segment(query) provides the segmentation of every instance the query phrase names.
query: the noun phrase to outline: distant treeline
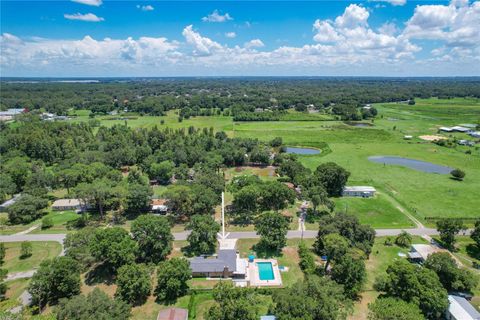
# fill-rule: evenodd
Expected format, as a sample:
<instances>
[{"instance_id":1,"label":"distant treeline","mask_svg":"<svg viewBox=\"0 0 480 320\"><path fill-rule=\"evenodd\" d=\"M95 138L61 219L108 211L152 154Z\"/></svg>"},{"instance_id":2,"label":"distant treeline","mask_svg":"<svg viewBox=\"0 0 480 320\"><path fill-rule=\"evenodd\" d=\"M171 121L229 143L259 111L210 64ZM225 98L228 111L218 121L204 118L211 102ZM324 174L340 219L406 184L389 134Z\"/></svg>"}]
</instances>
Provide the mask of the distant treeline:
<instances>
[{"instance_id":1,"label":"distant treeline","mask_svg":"<svg viewBox=\"0 0 480 320\"><path fill-rule=\"evenodd\" d=\"M405 101L417 98L437 97L441 98L464 97L480 97L480 78L439 78L423 79L419 78L379 79L330 78L314 79L286 78L240 78L218 79L179 79L119 80L112 80L96 83L60 83L56 82L20 83L3 81L0 96L0 109L23 107L30 109L40 109L60 115L66 115L70 109L88 109L94 114L103 114L116 110L126 110L141 114L162 115L167 111L173 109L181 109L180 115L186 118L199 115L231 115L240 120L248 118L252 120L275 120L277 115L252 115L256 109L283 110L294 108L298 111L306 111L307 108L321 110L325 113L339 116L345 120L370 117L375 115L362 113L360 107L369 103Z\"/></svg>"}]
</instances>

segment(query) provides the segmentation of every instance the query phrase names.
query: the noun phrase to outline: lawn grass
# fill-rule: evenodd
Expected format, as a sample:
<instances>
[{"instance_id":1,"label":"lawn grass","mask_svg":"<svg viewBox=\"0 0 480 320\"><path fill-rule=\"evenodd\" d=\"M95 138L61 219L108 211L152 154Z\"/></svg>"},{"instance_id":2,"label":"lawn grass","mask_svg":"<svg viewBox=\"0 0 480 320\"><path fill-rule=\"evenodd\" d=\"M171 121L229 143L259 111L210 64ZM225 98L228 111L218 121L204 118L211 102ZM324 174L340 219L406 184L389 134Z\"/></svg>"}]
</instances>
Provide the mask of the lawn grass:
<instances>
[{"instance_id":1,"label":"lawn grass","mask_svg":"<svg viewBox=\"0 0 480 320\"><path fill-rule=\"evenodd\" d=\"M385 195L379 193L374 198L366 198L344 197L335 199L336 211L339 212L346 212L357 216L362 224L367 224L375 228L411 228L415 226L414 223L397 208L392 203Z\"/></svg>"},{"instance_id":2,"label":"lawn grass","mask_svg":"<svg viewBox=\"0 0 480 320\"><path fill-rule=\"evenodd\" d=\"M7 269L9 273L19 272L31 270L37 268L43 260L53 258L59 255L61 251L61 245L56 242L30 242L32 245L32 256L22 259L20 258L21 242L7 242L5 245L6 251L5 262L2 266L2 268Z\"/></svg>"},{"instance_id":3,"label":"lawn grass","mask_svg":"<svg viewBox=\"0 0 480 320\"><path fill-rule=\"evenodd\" d=\"M67 228L67 223L76 220L82 216L74 211L51 211L41 219L36 221L41 225L41 220L46 217L52 218L53 226L44 230L40 227L30 233L47 233L45 234L52 233L66 233L72 231Z\"/></svg>"},{"instance_id":4,"label":"lawn grass","mask_svg":"<svg viewBox=\"0 0 480 320\"><path fill-rule=\"evenodd\" d=\"M19 279L6 282L7 286L6 298L4 301L0 301L0 311L5 311L10 309L20 304L19 298L23 292L27 289L28 286L31 279L25 278Z\"/></svg>"}]
</instances>

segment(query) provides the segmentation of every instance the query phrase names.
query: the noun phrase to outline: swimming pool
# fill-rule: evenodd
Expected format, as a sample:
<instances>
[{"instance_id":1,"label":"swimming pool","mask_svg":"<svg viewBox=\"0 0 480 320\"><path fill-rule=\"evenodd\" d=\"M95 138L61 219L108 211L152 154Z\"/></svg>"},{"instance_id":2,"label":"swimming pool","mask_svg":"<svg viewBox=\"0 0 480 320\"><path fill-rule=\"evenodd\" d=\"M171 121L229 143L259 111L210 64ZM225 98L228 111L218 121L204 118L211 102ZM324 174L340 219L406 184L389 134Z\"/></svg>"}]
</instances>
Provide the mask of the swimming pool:
<instances>
[{"instance_id":1,"label":"swimming pool","mask_svg":"<svg viewBox=\"0 0 480 320\"><path fill-rule=\"evenodd\" d=\"M274 280L275 278L273 270L273 267L271 262L257 262L257 264L259 275L259 279L262 280Z\"/></svg>"}]
</instances>

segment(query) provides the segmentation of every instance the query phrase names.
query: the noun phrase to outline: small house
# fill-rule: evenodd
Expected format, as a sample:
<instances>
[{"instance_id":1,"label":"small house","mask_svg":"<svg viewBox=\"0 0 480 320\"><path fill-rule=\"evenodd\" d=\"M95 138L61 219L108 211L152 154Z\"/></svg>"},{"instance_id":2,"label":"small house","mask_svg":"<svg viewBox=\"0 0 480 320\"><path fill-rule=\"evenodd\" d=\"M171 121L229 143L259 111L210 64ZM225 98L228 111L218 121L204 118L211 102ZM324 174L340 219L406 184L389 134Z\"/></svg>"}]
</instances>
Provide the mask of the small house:
<instances>
[{"instance_id":1,"label":"small house","mask_svg":"<svg viewBox=\"0 0 480 320\"><path fill-rule=\"evenodd\" d=\"M219 249L217 256L200 256L190 259L190 267L192 271L192 275L195 277L209 277L226 278L245 279L247 272L247 263L246 259L241 259L235 249Z\"/></svg>"},{"instance_id":2,"label":"small house","mask_svg":"<svg viewBox=\"0 0 480 320\"><path fill-rule=\"evenodd\" d=\"M152 212L162 214L166 214L168 211L168 207L166 204L167 200L165 199L152 199L150 203L151 209Z\"/></svg>"},{"instance_id":3,"label":"small house","mask_svg":"<svg viewBox=\"0 0 480 320\"><path fill-rule=\"evenodd\" d=\"M367 198L375 196L376 190L374 187L368 186L345 186L343 190L343 196L348 197L360 197Z\"/></svg>"},{"instance_id":4,"label":"small house","mask_svg":"<svg viewBox=\"0 0 480 320\"><path fill-rule=\"evenodd\" d=\"M472 306L468 300L463 297L454 295L449 295L448 298L449 302L449 306L445 316L446 320L480 320L480 313Z\"/></svg>"},{"instance_id":5,"label":"small house","mask_svg":"<svg viewBox=\"0 0 480 320\"><path fill-rule=\"evenodd\" d=\"M411 262L422 263L427 259L429 255L438 252L440 252L445 251L437 247L430 244L413 244L409 253L408 252L408 257Z\"/></svg>"},{"instance_id":6,"label":"small house","mask_svg":"<svg viewBox=\"0 0 480 320\"><path fill-rule=\"evenodd\" d=\"M82 211L86 208L85 207L81 202L79 199L57 199L52 205L52 210L57 211Z\"/></svg>"}]
</instances>

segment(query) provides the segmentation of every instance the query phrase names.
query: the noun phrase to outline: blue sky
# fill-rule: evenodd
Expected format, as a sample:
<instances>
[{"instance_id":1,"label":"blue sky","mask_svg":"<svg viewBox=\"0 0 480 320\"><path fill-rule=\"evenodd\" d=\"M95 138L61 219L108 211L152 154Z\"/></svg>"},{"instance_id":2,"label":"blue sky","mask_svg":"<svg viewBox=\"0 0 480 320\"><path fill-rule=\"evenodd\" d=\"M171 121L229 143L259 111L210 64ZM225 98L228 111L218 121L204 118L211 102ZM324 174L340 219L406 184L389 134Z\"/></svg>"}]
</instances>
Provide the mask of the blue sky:
<instances>
[{"instance_id":1,"label":"blue sky","mask_svg":"<svg viewBox=\"0 0 480 320\"><path fill-rule=\"evenodd\" d=\"M350 2L346 1L193 1L124 1L76 0L72 1L1 1L1 49L0 70L2 76L161 76L284 75L419 76L480 75L480 1L455 0L451 2L395 0Z\"/></svg>"}]
</instances>

